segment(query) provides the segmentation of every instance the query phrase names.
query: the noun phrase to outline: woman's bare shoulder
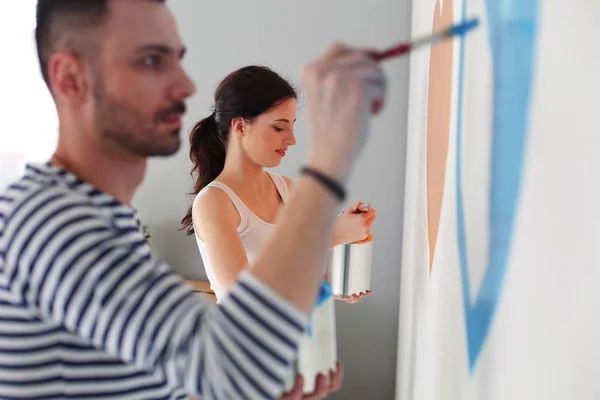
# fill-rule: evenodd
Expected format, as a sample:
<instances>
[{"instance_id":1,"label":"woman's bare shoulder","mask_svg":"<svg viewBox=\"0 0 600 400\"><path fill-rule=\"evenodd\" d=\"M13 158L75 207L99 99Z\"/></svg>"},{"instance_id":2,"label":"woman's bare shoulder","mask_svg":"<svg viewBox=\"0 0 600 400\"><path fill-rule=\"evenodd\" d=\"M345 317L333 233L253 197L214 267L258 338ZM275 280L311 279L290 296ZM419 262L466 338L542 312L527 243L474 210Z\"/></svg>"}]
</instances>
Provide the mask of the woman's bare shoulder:
<instances>
[{"instance_id":1,"label":"woman's bare shoulder","mask_svg":"<svg viewBox=\"0 0 600 400\"><path fill-rule=\"evenodd\" d=\"M216 220L221 221L225 221L231 219L235 220L236 215L237 213L234 205L226 192L216 187L206 187L194 200L192 208L193 216L196 218L200 218L204 221L212 221Z\"/></svg>"}]
</instances>

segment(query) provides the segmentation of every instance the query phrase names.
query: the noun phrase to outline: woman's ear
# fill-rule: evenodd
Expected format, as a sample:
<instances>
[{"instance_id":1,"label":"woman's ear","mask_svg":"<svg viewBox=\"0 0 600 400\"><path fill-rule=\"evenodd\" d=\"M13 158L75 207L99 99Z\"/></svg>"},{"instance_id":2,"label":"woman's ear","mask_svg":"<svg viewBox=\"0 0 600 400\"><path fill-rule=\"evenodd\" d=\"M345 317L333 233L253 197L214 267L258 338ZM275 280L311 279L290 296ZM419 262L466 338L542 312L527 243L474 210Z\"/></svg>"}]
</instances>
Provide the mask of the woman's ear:
<instances>
[{"instance_id":1,"label":"woman's ear","mask_svg":"<svg viewBox=\"0 0 600 400\"><path fill-rule=\"evenodd\" d=\"M231 126L231 133L238 137L244 137L247 129L246 130L247 125L245 120L241 117L237 117L232 119Z\"/></svg>"}]
</instances>

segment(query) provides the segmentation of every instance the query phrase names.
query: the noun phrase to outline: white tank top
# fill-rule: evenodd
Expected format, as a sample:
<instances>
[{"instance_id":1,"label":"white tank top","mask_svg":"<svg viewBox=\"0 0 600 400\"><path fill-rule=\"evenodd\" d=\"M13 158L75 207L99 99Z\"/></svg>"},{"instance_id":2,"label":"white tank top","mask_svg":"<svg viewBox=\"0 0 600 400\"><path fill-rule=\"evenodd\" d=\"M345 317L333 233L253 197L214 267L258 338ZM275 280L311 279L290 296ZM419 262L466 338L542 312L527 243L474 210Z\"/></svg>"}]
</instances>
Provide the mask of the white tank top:
<instances>
[{"instance_id":1,"label":"white tank top","mask_svg":"<svg viewBox=\"0 0 600 400\"><path fill-rule=\"evenodd\" d=\"M245 250L248 262L252 264L265 243L274 225L261 219L248 208L229 186L217 181L213 181L200 191L196 197L201 196L209 186L221 189L228 195L240 216L240 223L237 229L241 242ZM218 301L223 298L225 294L224 290L217 280L206 244L195 234L197 244L212 291L214 292ZM284 203L286 201L288 192L288 187L284 178L280 175L269 171L268 173ZM203 218L200 214L199 218Z\"/></svg>"}]
</instances>

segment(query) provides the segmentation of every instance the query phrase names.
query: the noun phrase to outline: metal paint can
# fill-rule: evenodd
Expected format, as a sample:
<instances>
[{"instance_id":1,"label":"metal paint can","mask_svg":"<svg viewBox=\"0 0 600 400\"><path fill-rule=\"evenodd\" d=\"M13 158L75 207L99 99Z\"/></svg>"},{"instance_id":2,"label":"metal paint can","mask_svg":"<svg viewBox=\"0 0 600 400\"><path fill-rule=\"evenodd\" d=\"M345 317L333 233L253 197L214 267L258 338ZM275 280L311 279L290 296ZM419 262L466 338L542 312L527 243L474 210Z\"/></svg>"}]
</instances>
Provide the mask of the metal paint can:
<instances>
[{"instance_id":1,"label":"metal paint can","mask_svg":"<svg viewBox=\"0 0 600 400\"><path fill-rule=\"evenodd\" d=\"M350 296L365 293L371 289L371 270L372 258L373 238L370 234L367 239L360 242L336 246L331 252L329 268L331 272L331 280L332 290L335 295L342 296Z\"/></svg>"}]
</instances>

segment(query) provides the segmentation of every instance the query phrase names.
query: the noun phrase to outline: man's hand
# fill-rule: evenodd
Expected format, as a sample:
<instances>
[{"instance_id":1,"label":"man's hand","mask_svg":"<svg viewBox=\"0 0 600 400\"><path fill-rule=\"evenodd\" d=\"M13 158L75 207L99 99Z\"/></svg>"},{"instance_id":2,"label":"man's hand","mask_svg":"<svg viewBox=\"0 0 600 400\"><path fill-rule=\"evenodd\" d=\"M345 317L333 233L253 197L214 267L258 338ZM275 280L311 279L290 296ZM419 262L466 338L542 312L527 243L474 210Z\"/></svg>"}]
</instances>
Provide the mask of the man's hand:
<instances>
[{"instance_id":1,"label":"man's hand","mask_svg":"<svg viewBox=\"0 0 600 400\"><path fill-rule=\"evenodd\" d=\"M307 394L303 394L303 378L300 374L296 378L295 384L292 390L280 397L280 400L313 400L326 398L329 393L338 391L341 387L343 379L343 364L339 361L336 365L336 371L330 373L329 382L330 382L329 386L325 376L321 374L317 376L313 393Z\"/></svg>"},{"instance_id":2,"label":"man's hand","mask_svg":"<svg viewBox=\"0 0 600 400\"><path fill-rule=\"evenodd\" d=\"M345 181L356 158L363 147L367 137L371 114L376 114L381 110L384 102L386 87L385 77L381 68L370 56L363 52L349 48L340 44L334 44L315 61L305 67L302 72L302 78L307 100L309 123L311 136L310 141L308 164L341 181Z\"/></svg>"}]
</instances>

